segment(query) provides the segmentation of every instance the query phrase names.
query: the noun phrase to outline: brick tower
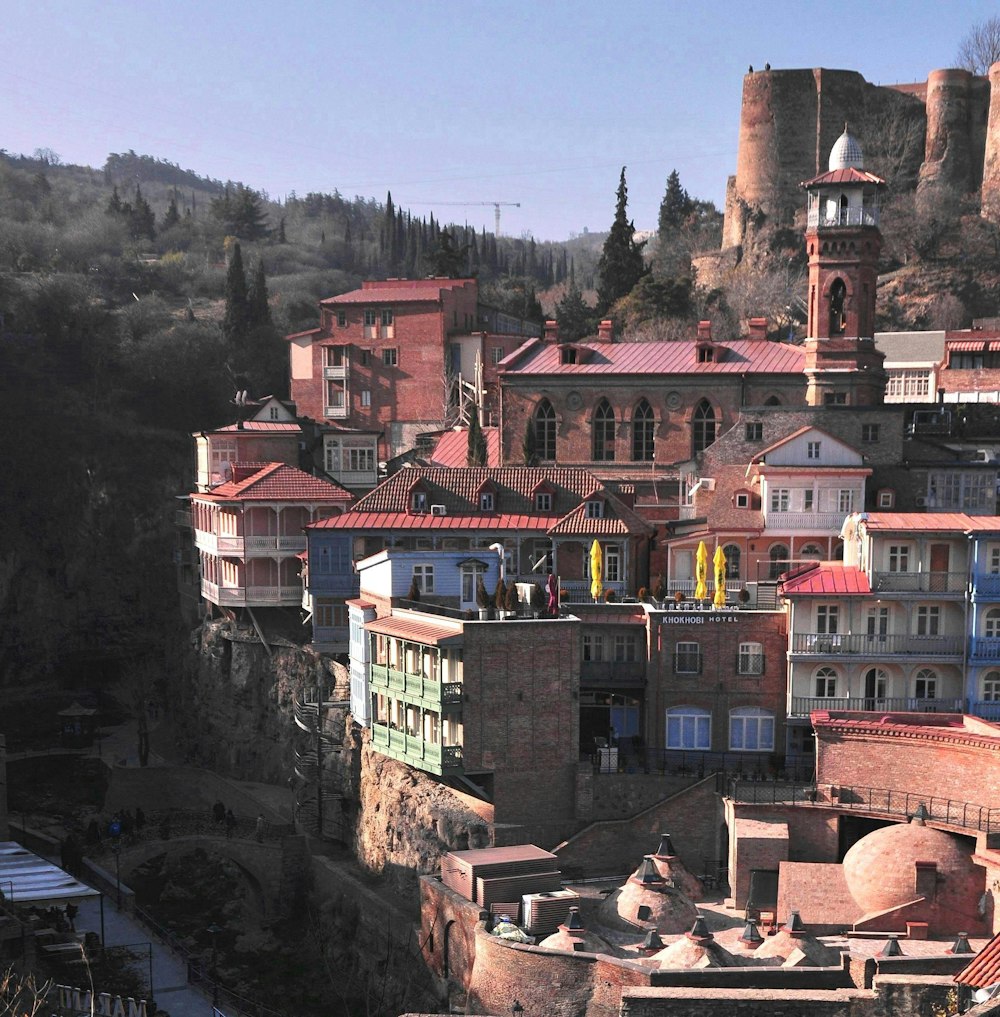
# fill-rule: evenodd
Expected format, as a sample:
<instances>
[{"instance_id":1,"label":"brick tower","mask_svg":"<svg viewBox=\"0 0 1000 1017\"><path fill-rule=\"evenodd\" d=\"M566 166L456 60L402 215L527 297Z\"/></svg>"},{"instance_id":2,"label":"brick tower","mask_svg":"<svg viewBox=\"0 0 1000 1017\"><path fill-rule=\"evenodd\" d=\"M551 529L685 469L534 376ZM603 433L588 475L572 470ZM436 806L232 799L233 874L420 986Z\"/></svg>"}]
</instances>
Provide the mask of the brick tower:
<instances>
[{"instance_id":1,"label":"brick tower","mask_svg":"<svg viewBox=\"0 0 1000 1017\"><path fill-rule=\"evenodd\" d=\"M880 192L886 182L864 169L861 145L846 129L831 150L828 171L804 183L808 197L806 237L809 271L808 326L805 347L808 404L870 406L883 404L885 387L884 356L876 348L873 340L878 256L880 252L879 209Z\"/></svg>"}]
</instances>

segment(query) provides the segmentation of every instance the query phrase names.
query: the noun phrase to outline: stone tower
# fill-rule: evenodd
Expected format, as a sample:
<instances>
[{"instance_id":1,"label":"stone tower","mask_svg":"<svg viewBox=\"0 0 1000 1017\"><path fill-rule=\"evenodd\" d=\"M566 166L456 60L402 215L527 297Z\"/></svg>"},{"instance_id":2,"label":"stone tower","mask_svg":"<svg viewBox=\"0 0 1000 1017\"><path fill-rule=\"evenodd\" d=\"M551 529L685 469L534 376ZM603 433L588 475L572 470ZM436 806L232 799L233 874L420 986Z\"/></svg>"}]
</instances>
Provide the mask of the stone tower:
<instances>
[{"instance_id":1,"label":"stone tower","mask_svg":"<svg viewBox=\"0 0 1000 1017\"><path fill-rule=\"evenodd\" d=\"M808 404L870 406L883 404L885 387L884 356L876 348L873 340L878 257L880 252L879 203L884 180L865 170L861 145L846 128L830 152L828 171L802 184L808 194L806 237L809 271L808 324L805 343Z\"/></svg>"}]
</instances>

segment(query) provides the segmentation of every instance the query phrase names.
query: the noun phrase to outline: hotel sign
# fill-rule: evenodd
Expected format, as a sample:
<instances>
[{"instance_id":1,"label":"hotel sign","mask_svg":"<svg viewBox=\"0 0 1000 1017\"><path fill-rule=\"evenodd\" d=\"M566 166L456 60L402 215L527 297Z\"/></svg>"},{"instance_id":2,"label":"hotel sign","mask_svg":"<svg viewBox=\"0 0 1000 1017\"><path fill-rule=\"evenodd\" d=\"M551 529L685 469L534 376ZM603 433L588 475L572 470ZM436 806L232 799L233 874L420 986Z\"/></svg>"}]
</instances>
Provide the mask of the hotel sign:
<instances>
[{"instance_id":1,"label":"hotel sign","mask_svg":"<svg viewBox=\"0 0 1000 1017\"><path fill-rule=\"evenodd\" d=\"M103 993L92 993L91 991L61 984L54 987L57 1008L61 1011L88 1015L93 1014L97 1017L147 1017L147 1000L137 1000L130 997L124 999L120 996Z\"/></svg>"},{"instance_id":2,"label":"hotel sign","mask_svg":"<svg viewBox=\"0 0 1000 1017\"><path fill-rule=\"evenodd\" d=\"M668 625L695 625L736 623L739 619L737 613L676 611L678 612L667 612L661 616L661 624Z\"/></svg>"}]
</instances>

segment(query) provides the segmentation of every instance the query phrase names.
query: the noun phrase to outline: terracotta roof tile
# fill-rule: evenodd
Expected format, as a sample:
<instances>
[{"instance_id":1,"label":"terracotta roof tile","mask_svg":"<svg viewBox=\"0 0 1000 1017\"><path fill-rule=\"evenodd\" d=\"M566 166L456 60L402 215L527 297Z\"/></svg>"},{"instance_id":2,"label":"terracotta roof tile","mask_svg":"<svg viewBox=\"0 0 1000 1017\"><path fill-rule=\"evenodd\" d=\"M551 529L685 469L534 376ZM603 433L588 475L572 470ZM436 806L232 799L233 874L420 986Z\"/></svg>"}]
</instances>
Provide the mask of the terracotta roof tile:
<instances>
[{"instance_id":1,"label":"terracotta roof tile","mask_svg":"<svg viewBox=\"0 0 1000 1017\"><path fill-rule=\"evenodd\" d=\"M970 962L969 964L954 976L954 981L960 984L980 988L1000 983L1000 933L994 936Z\"/></svg>"},{"instance_id":2,"label":"terracotta roof tile","mask_svg":"<svg viewBox=\"0 0 1000 1017\"><path fill-rule=\"evenodd\" d=\"M354 498L347 490L332 482L314 477L294 467L281 463L263 464L235 464L239 466L261 466L254 473L239 481L230 481L213 488L211 492L191 496L199 500L230 501L292 501L348 503Z\"/></svg>"},{"instance_id":3,"label":"terracotta roof tile","mask_svg":"<svg viewBox=\"0 0 1000 1017\"><path fill-rule=\"evenodd\" d=\"M868 513L864 523L867 530L883 532L910 531L925 531L932 532L953 531L957 533L964 533L970 530L992 529L1000 525L1000 517L975 517L962 513L919 513L875 512Z\"/></svg>"},{"instance_id":4,"label":"terracotta roof tile","mask_svg":"<svg viewBox=\"0 0 1000 1017\"><path fill-rule=\"evenodd\" d=\"M423 281L389 281L356 289L343 294L321 300L321 306L352 304L435 302L440 301L442 292L463 287L469 283L468 279L442 279L433 281L438 285L419 284Z\"/></svg>"},{"instance_id":5,"label":"terracotta roof tile","mask_svg":"<svg viewBox=\"0 0 1000 1017\"><path fill-rule=\"evenodd\" d=\"M203 433L256 432L276 432L301 433L301 428L296 422L262 421L249 420L243 423L242 427L234 423ZM193 432L198 435L203 432Z\"/></svg>"}]
</instances>

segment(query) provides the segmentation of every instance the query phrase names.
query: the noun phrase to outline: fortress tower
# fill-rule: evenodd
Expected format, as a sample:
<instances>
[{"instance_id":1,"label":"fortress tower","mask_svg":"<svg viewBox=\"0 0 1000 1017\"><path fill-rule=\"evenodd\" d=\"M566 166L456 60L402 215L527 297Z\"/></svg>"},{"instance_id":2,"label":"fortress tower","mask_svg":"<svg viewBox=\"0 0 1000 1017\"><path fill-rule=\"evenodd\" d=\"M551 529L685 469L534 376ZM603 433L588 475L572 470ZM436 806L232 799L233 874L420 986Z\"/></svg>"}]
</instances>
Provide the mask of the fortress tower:
<instances>
[{"instance_id":1,"label":"fortress tower","mask_svg":"<svg viewBox=\"0 0 1000 1017\"><path fill-rule=\"evenodd\" d=\"M808 195L806 238L809 270L808 321L806 343L807 402L811 405L874 406L883 403L886 379L882 354L876 348L873 340L878 259L881 246L879 215L880 193L886 182L864 169L863 149L846 128L830 152L828 171L803 183Z\"/></svg>"}]
</instances>

